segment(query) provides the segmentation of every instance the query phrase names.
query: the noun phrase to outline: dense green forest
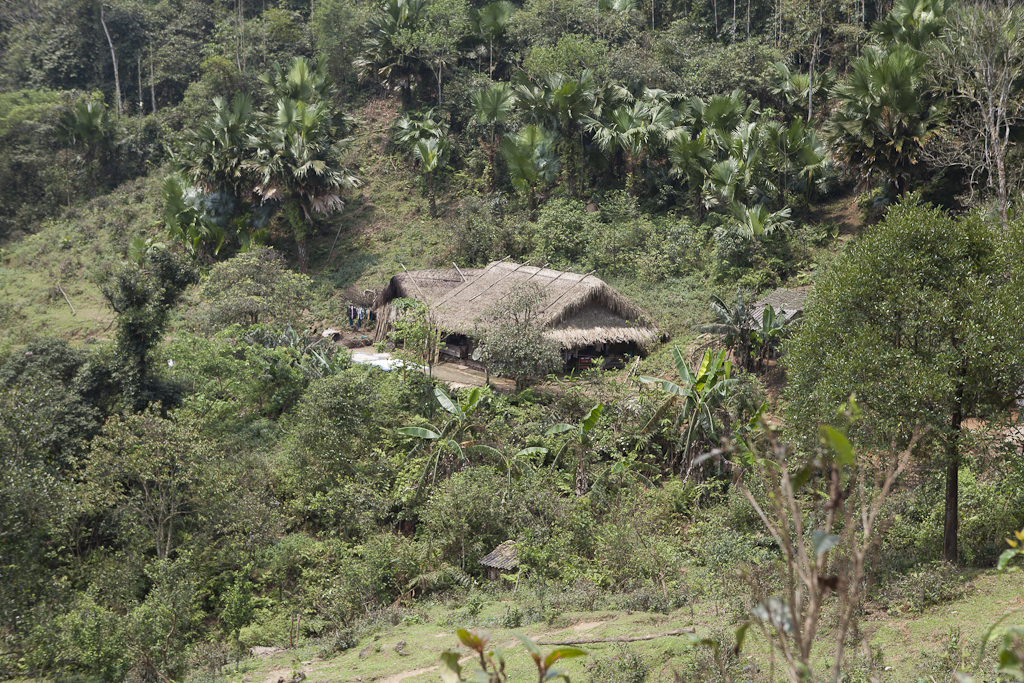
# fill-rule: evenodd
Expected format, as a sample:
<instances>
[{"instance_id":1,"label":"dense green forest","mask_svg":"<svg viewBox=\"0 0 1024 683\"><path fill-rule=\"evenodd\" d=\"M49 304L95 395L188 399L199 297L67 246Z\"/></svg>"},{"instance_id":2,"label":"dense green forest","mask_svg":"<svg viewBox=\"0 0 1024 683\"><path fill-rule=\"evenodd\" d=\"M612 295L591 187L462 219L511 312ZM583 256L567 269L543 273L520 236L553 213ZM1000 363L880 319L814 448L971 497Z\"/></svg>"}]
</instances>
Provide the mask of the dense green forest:
<instances>
[{"instance_id":1,"label":"dense green forest","mask_svg":"<svg viewBox=\"0 0 1024 683\"><path fill-rule=\"evenodd\" d=\"M1024 233L1018 141L1024 132L1024 7L997 0L744 0L262 0L4 0L0 23L0 677L61 681L250 681L252 646L304 648L303 657L373 656L374 643L397 627L521 629L599 610L689 618L680 653L642 654L624 645L601 656L524 641L542 679L571 658L576 681L879 681L1023 680L1020 613L980 640L949 627L943 652L894 669L862 623L880 614L907 619L970 594L971 579L1013 566L1024 523ZM417 268L478 268L501 258L600 276L645 309L667 339L622 370L547 375L559 359L531 320L529 290L489 314L482 359L516 386L452 389L425 373L360 365L321 332L344 325L346 305L368 306L393 274ZM503 671L482 630L459 635L471 662L449 652L427 677L530 680L534 665ZM409 301L389 344L417 363L438 335L424 309ZM774 288L810 288L803 320L751 316L753 301ZM490 582L478 561L507 540L515 543L519 571ZM340 669L323 680L364 680Z\"/></svg>"}]
</instances>

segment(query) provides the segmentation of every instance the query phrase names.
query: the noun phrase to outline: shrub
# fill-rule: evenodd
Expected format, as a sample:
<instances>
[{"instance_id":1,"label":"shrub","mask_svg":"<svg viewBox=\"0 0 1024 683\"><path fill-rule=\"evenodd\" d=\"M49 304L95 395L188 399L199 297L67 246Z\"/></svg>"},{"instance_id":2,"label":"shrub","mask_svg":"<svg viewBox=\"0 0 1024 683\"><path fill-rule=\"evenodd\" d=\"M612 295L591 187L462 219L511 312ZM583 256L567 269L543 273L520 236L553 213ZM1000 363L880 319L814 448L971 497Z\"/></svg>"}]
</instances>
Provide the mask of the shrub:
<instances>
[{"instance_id":1,"label":"shrub","mask_svg":"<svg viewBox=\"0 0 1024 683\"><path fill-rule=\"evenodd\" d=\"M430 539L430 543L440 550L440 561L470 572L479 572L478 560L510 537L514 494L505 491L506 479L491 467L477 467L454 474L448 481L440 483L421 512L422 535Z\"/></svg>"},{"instance_id":2,"label":"shrub","mask_svg":"<svg viewBox=\"0 0 1024 683\"><path fill-rule=\"evenodd\" d=\"M226 261L216 264L202 285L201 296L206 304L197 322L199 327L211 332L223 329L233 324L248 326L264 323L297 323L296 314L309 305L311 281L307 276L292 272L286 266L282 256L269 247L260 247L237 255Z\"/></svg>"},{"instance_id":3,"label":"shrub","mask_svg":"<svg viewBox=\"0 0 1024 683\"><path fill-rule=\"evenodd\" d=\"M565 268L582 262L586 255L593 236L600 222L598 214L587 212L583 203L566 198L556 198L547 202L542 209L535 225L533 235L534 253L539 260L552 263L555 268Z\"/></svg>"},{"instance_id":4,"label":"shrub","mask_svg":"<svg viewBox=\"0 0 1024 683\"><path fill-rule=\"evenodd\" d=\"M257 610L253 622L239 630L239 641L248 646L284 647L289 645L289 637L293 624L293 614L284 606L274 609L263 609Z\"/></svg>"},{"instance_id":5,"label":"shrub","mask_svg":"<svg viewBox=\"0 0 1024 683\"><path fill-rule=\"evenodd\" d=\"M901 576L892 576L876 588L878 604L884 609L902 614L907 613L915 614L923 612L926 608L954 601L962 597L966 591L961 573L952 565L941 562L932 562L915 571Z\"/></svg>"},{"instance_id":6,"label":"shrub","mask_svg":"<svg viewBox=\"0 0 1024 683\"><path fill-rule=\"evenodd\" d=\"M537 319L538 313L546 299L547 293L534 283L525 283L516 287L502 300L486 312L483 327L479 334L481 340L480 359L489 369L500 375L515 378L517 389L524 389L528 379L543 376L560 369L563 363L559 343L547 337Z\"/></svg>"},{"instance_id":7,"label":"shrub","mask_svg":"<svg viewBox=\"0 0 1024 683\"><path fill-rule=\"evenodd\" d=\"M642 683L647 680L651 670L650 666L641 655L625 645L619 645L614 654L598 659L588 668L590 676L589 680L593 683Z\"/></svg>"}]
</instances>

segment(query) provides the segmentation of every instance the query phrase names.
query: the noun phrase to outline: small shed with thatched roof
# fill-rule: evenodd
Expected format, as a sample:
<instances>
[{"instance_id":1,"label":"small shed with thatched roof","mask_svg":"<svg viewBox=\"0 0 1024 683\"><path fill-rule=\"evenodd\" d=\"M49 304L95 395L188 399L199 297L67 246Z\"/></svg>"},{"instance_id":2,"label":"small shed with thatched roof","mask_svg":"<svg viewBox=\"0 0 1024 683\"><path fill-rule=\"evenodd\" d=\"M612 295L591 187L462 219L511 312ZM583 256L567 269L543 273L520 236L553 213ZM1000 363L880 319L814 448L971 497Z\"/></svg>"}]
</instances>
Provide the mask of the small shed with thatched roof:
<instances>
[{"instance_id":1,"label":"small shed with thatched roof","mask_svg":"<svg viewBox=\"0 0 1024 683\"><path fill-rule=\"evenodd\" d=\"M641 353L658 340L660 333L646 314L631 301L595 276L523 265L505 260L493 262L479 270L444 270L414 271L396 275L378 297L377 305L380 309L399 296L418 299L430 305L440 327L449 333L472 337L481 318L516 287L529 283L538 285L545 296L539 305L538 321L547 336L559 342L567 359L626 353Z\"/></svg>"},{"instance_id":2,"label":"small shed with thatched roof","mask_svg":"<svg viewBox=\"0 0 1024 683\"><path fill-rule=\"evenodd\" d=\"M519 565L518 558L518 552L513 541L506 541L500 545L478 562L487 569L487 578L490 580L498 580L502 574L511 572L517 569Z\"/></svg>"},{"instance_id":3,"label":"small shed with thatched roof","mask_svg":"<svg viewBox=\"0 0 1024 683\"><path fill-rule=\"evenodd\" d=\"M764 310L770 305L775 309L776 313L788 323L803 316L805 301L811 287L807 286L793 289L778 289L754 303L751 309L751 315L754 321L762 320Z\"/></svg>"}]
</instances>

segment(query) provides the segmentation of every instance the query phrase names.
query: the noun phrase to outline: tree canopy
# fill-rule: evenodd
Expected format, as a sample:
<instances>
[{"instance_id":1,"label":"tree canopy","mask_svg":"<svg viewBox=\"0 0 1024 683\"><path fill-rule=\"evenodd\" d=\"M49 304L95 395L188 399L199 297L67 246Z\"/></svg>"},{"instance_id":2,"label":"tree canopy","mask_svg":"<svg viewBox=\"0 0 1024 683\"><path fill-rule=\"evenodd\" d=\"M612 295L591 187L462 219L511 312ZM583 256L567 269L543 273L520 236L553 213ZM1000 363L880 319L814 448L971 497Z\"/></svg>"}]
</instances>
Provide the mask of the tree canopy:
<instances>
[{"instance_id":1,"label":"tree canopy","mask_svg":"<svg viewBox=\"0 0 1024 683\"><path fill-rule=\"evenodd\" d=\"M961 462L961 434L966 418L992 415L1009 407L1020 394L1024 369L1024 309L1021 305L1020 228L1006 234L979 212L955 219L939 208L921 204L911 195L888 213L886 219L854 244L814 290L805 317L789 348L786 364L790 373L788 423L806 448L813 446L817 425L828 421L832 409L854 393L866 416L859 427L864 436L881 445L907 442L914 426L930 426L937 456L947 469L946 516L943 555L948 561L957 561L957 475Z\"/></svg>"}]
</instances>

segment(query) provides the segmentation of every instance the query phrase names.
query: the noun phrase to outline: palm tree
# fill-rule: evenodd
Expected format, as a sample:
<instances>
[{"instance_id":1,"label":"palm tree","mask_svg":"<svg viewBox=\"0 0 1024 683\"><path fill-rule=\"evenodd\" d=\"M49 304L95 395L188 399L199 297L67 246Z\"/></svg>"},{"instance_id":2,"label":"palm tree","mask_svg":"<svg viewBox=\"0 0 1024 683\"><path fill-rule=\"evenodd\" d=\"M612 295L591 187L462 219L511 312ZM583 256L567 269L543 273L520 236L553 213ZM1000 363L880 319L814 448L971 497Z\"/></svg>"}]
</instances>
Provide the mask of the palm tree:
<instances>
[{"instance_id":1,"label":"palm tree","mask_svg":"<svg viewBox=\"0 0 1024 683\"><path fill-rule=\"evenodd\" d=\"M947 24L946 14L955 4L950 0L898 0L885 18L877 22L872 31L888 44L905 44L917 51L923 51L928 44L939 36Z\"/></svg>"},{"instance_id":2,"label":"palm tree","mask_svg":"<svg viewBox=\"0 0 1024 683\"><path fill-rule=\"evenodd\" d=\"M165 226L170 237L175 240L184 244L190 253L200 252L209 245L213 245L213 253L217 255L227 236L226 219L234 209L232 199L226 192L222 192L206 195L196 187L190 186L184 178L177 174L172 174L166 177L162 186ZM213 220L205 209L207 203L212 208L220 208Z\"/></svg>"},{"instance_id":3,"label":"palm tree","mask_svg":"<svg viewBox=\"0 0 1024 683\"><path fill-rule=\"evenodd\" d=\"M801 118L794 118L788 126L780 122L772 121L762 125L763 133L776 174L776 184L780 192L780 199L785 200L784 193L790 190L801 191L808 200L817 192L827 190L828 182L834 174L830 156L822 138L815 129L810 127Z\"/></svg>"},{"instance_id":4,"label":"palm tree","mask_svg":"<svg viewBox=\"0 0 1024 683\"><path fill-rule=\"evenodd\" d=\"M898 195L904 194L921 167L922 154L927 142L943 125L943 110L927 95L923 81L928 57L906 44L898 44L887 50L876 47L866 47L861 57L853 61L853 70L847 81L836 87L834 92L839 105L828 126L829 139L839 159L860 172L862 188L870 183L872 174L880 174L890 183Z\"/></svg>"},{"instance_id":5,"label":"palm tree","mask_svg":"<svg viewBox=\"0 0 1024 683\"><path fill-rule=\"evenodd\" d=\"M625 162L628 190L634 196L639 196L639 174L640 166L650 149L681 135L682 131L676 124L676 112L671 106L658 100L652 90L645 99L637 99L631 105L614 109L609 116L608 123L589 117L585 118L586 130L592 134L594 141L603 152L613 155L617 149L622 152Z\"/></svg>"},{"instance_id":6,"label":"palm tree","mask_svg":"<svg viewBox=\"0 0 1024 683\"><path fill-rule=\"evenodd\" d=\"M451 147L450 141L446 138L431 137L426 139L418 140L413 148L413 155L419 163L420 170L426 178L428 186L430 213L431 218L437 217L434 182L437 171L444 167L449 155Z\"/></svg>"},{"instance_id":7,"label":"palm tree","mask_svg":"<svg viewBox=\"0 0 1024 683\"><path fill-rule=\"evenodd\" d=\"M423 77L423 64L413 56L412 49L404 44L403 37L418 27L429 0L387 0L382 12L370 18L366 25L366 37L361 55L353 61L361 80L379 81L386 87L400 92L404 103L409 104L413 88Z\"/></svg>"},{"instance_id":8,"label":"palm tree","mask_svg":"<svg viewBox=\"0 0 1024 683\"><path fill-rule=\"evenodd\" d=\"M585 117L594 114L598 96L602 91L598 86L594 74L589 70L585 70L578 81L557 73L548 75L538 83L533 83L523 78L514 86L520 109L528 122L541 126L555 128L560 134L563 141L562 157L569 195L576 196L582 153L581 126Z\"/></svg>"},{"instance_id":9,"label":"palm tree","mask_svg":"<svg viewBox=\"0 0 1024 683\"><path fill-rule=\"evenodd\" d=\"M512 86L517 100L517 108L528 123L545 127L554 127L557 122L553 110L551 99L552 94L543 81L536 83L529 80L524 72L520 72Z\"/></svg>"},{"instance_id":10,"label":"palm tree","mask_svg":"<svg viewBox=\"0 0 1024 683\"><path fill-rule=\"evenodd\" d=\"M66 111L61 115L58 130L59 137L70 147L74 147L82 152L81 161L86 170L87 183L90 197L95 198L98 160L113 133L113 126L106 108L102 102L90 101L80 101L71 109Z\"/></svg>"},{"instance_id":11,"label":"palm tree","mask_svg":"<svg viewBox=\"0 0 1024 683\"><path fill-rule=\"evenodd\" d=\"M813 93L809 92L811 88L811 78L809 74L791 71L785 63L777 62L773 66L779 78L777 84L771 88L770 92L784 102L788 110L793 113L799 112L801 118L807 119L810 111L807 104L814 104L813 111L821 111L821 103L827 101L830 91L836 83L836 75L834 69L830 68L822 72L815 73L815 80L813 86Z\"/></svg>"},{"instance_id":12,"label":"palm tree","mask_svg":"<svg viewBox=\"0 0 1024 683\"><path fill-rule=\"evenodd\" d=\"M806 135L797 149L795 168L798 172L798 184L797 189L802 189L808 199L816 195L826 194L831 190L836 179L836 171L825 141L823 137L818 130L812 128L807 130Z\"/></svg>"},{"instance_id":13,"label":"palm tree","mask_svg":"<svg viewBox=\"0 0 1024 683\"><path fill-rule=\"evenodd\" d=\"M742 90L737 89L727 95L714 95L706 103L699 97L693 97L682 106L680 112L681 122L693 132L708 129L724 133L735 129L741 122L749 120L757 107L756 101L746 106L743 102L744 94Z\"/></svg>"},{"instance_id":14,"label":"palm tree","mask_svg":"<svg viewBox=\"0 0 1024 683\"><path fill-rule=\"evenodd\" d=\"M250 155L252 136L255 132L257 118L252 106L252 97L247 94L238 94L229 107L223 98L213 98L214 113L210 120L202 124L199 128L187 135L183 154L176 160L192 183L209 193L225 189L242 199L248 199L251 194L252 181L244 163Z\"/></svg>"},{"instance_id":15,"label":"palm tree","mask_svg":"<svg viewBox=\"0 0 1024 683\"><path fill-rule=\"evenodd\" d=\"M773 213L763 203L749 207L741 202L734 200L730 204L730 210L734 219L733 224L743 236L750 240L757 240L764 236L768 236L778 231L784 232L790 229L793 223L790 219L790 208L786 207Z\"/></svg>"},{"instance_id":16,"label":"palm tree","mask_svg":"<svg viewBox=\"0 0 1024 683\"><path fill-rule=\"evenodd\" d=\"M520 192L526 194L529 210L532 214L536 209L536 190L539 184L553 182L557 176L559 168L558 159L554 152L554 140L552 135L538 126L528 124L516 136L504 138L499 145L508 169L514 187Z\"/></svg>"},{"instance_id":17,"label":"palm tree","mask_svg":"<svg viewBox=\"0 0 1024 683\"><path fill-rule=\"evenodd\" d=\"M669 147L669 158L671 165L670 175L684 178L692 194L692 200L694 204L694 217L699 223L703 217L703 202L701 198L701 194L711 166L714 161L714 147L710 133L706 130L701 130L694 138L682 134L672 141Z\"/></svg>"},{"instance_id":18,"label":"palm tree","mask_svg":"<svg viewBox=\"0 0 1024 683\"><path fill-rule=\"evenodd\" d=\"M507 0L498 0L474 11L473 20L476 34L488 43L487 51L489 58L489 76L494 77L494 41L501 36L511 22L512 16L515 11L515 5Z\"/></svg>"},{"instance_id":19,"label":"palm tree","mask_svg":"<svg viewBox=\"0 0 1024 683\"><path fill-rule=\"evenodd\" d=\"M545 78L545 86L550 92L550 101L557 125L565 144L562 166L566 176L569 196L576 197L581 170L582 142L580 138L581 126L585 116L593 112L598 90L596 79L592 71L588 69L583 72L579 80L570 79L560 74L553 74Z\"/></svg>"},{"instance_id":20,"label":"palm tree","mask_svg":"<svg viewBox=\"0 0 1024 683\"><path fill-rule=\"evenodd\" d=\"M274 202L282 207L285 219L295 238L301 272L306 272L308 260L306 246L306 238L315 215L327 216L344 208L341 191L359 186L361 182L342 162L342 158L352 145L352 138L333 140L335 131L331 125L333 118L327 101L311 104L286 98L278 100L276 114L265 119L254 137L254 157L245 162L244 167L256 175L255 191L263 203Z\"/></svg>"},{"instance_id":21,"label":"palm tree","mask_svg":"<svg viewBox=\"0 0 1024 683\"><path fill-rule=\"evenodd\" d=\"M417 162L421 171L427 181L430 204L430 217L436 217L436 202L434 184L436 174L446 163L451 150L451 142L447 138L449 128L447 123L436 109L432 108L420 114L411 113L398 119L393 126L393 136L396 142L405 147Z\"/></svg>"},{"instance_id":22,"label":"palm tree","mask_svg":"<svg viewBox=\"0 0 1024 683\"><path fill-rule=\"evenodd\" d=\"M393 127L393 138L398 144L407 148L411 153L418 141L446 137L449 131L448 123L437 109L431 108L421 113L411 113L397 119Z\"/></svg>"},{"instance_id":23,"label":"palm tree","mask_svg":"<svg viewBox=\"0 0 1024 683\"><path fill-rule=\"evenodd\" d=\"M498 126L506 121L514 109L516 101L515 91L509 83L502 82L493 84L487 88L473 93L473 101L476 108L477 119L480 123L491 127L491 143L487 150L490 178L489 191L494 192L496 185L496 166L495 159L498 148Z\"/></svg>"},{"instance_id":24,"label":"palm tree","mask_svg":"<svg viewBox=\"0 0 1024 683\"><path fill-rule=\"evenodd\" d=\"M294 57L287 69L276 65L267 73L260 75L259 79L264 85L264 92L272 99L284 98L306 102L313 102L328 98L331 94L331 86L326 67L326 62L322 61L315 69L306 57Z\"/></svg>"}]
</instances>

